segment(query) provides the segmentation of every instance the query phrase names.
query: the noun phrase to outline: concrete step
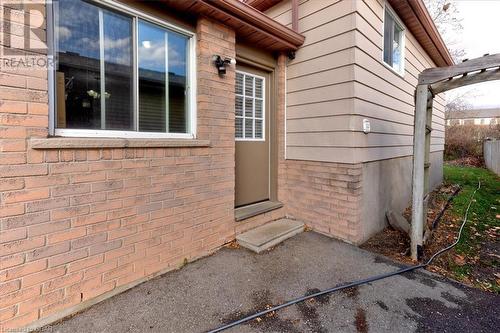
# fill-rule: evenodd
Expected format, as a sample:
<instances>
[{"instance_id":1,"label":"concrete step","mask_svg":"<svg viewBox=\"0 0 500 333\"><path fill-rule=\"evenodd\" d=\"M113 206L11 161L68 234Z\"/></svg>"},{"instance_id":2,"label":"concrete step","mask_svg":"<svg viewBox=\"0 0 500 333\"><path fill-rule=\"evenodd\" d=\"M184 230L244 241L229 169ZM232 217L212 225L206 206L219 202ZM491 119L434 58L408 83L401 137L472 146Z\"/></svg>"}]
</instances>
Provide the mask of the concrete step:
<instances>
[{"instance_id":1,"label":"concrete step","mask_svg":"<svg viewBox=\"0 0 500 333\"><path fill-rule=\"evenodd\" d=\"M287 219L280 219L248 231L241 234L236 237L238 244L255 252L259 253L270 248L287 239L299 233L303 232L304 228L304 223L298 221Z\"/></svg>"}]
</instances>

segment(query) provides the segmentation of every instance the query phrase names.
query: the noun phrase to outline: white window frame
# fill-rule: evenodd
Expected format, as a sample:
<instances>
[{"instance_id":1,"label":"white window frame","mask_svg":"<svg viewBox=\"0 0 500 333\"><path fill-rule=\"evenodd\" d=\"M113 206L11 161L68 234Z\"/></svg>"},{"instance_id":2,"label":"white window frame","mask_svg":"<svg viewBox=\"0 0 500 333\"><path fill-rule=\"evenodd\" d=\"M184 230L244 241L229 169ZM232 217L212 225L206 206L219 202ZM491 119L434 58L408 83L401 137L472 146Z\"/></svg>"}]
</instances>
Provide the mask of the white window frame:
<instances>
[{"instance_id":1,"label":"white window frame","mask_svg":"<svg viewBox=\"0 0 500 333\"><path fill-rule=\"evenodd\" d=\"M164 138L195 139L197 126L196 91L196 33L182 28L165 21L165 20L143 12L113 0L92 0L91 3L132 16L133 24L133 52L134 56L133 63L134 68L133 73L133 86L134 92L133 101L134 113L135 117L134 122L134 126L138 127L139 100L138 77L138 54L137 35L139 20L148 22L181 34L188 38L189 53L187 56L187 80L186 85L187 97L186 101L187 115L187 133L142 132L138 131L85 129L77 129L57 128L56 125L57 114L55 80L55 69L49 70L49 135L68 137L95 137L118 138ZM55 11L54 6L52 6L53 10L48 16L50 21L48 32L48 40L50 43L51 53L55 56L57 42ZM168 120L168 113L166 117Z\"/></svg>"},{"instance_id":2,"label":"white window frame","mask_svg":"<svg viewBox=\"0 0 500 333\"><path fill-rule=\"evenodd\" d=\"M392 8L387 2L385 2L382 26L382 48L381 59L383 64L389 69L403 78L405 73L406 43L406 31L407 29L399 17ZM386 63L384 59L385 43L385 15L387 11L394 21L402 30L402 39L401 46L402 44L401 61L401 66L400 70L394 69L390 64Z\"/></svg>"},{"instance_id":3,"label":"white window frame","mask_svg":"<svg viewBox=\"0 0 500 333\"><path fill-rule=\"evenodd\" d=\"M235 134L235 141L266 141L266 93L265 95L266 89L266 82L265 77L248 72L237 70L236 73L239 73L245 76L250 76L261 79L263 83L262 84L262 134L263 132L262 138L255 138L255 99L261 99L255 96L255 79L253 80L254 84L253 95L252 97L254 102L253 103L252 117L253 121L253 134L254 138L236 138ZM243 122L242 132L245 136L245 108L243 105L243 118L242 116ZM245 81L243 78L243 93L245 93ZM245 97L251 97L244 94L242 95L244 103ZM237 95L235 92L235 96ZM236 113L235 116L236 119Z\"/></svg>"}]
</instances>

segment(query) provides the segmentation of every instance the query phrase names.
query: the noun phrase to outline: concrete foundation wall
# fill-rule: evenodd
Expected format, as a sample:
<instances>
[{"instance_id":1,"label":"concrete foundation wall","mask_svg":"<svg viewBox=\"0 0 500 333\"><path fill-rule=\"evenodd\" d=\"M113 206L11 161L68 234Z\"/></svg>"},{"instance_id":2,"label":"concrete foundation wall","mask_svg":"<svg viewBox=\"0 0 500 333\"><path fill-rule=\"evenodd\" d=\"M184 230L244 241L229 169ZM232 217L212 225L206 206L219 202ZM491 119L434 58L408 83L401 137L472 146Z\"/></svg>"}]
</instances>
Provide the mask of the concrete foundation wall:
<instances>
[{"instance_id":1,"label":"concrete foundation wall","mask_svg":"<svg viewBox=\"0 0 500 333\"><path fill-rule=\"evenodd\" d=\"M430 154L431 171L430 174L430 185L433 190L435 188L443 182L443 151L439 151Z\"/></svg>"},{"instance_id":2,"label":"concrete foundation wall","mask_svg":"<svg viewBox=\"0 0 500 333\"><path fill-rule=\"evenodd\" d=\"M392 210L400 213L411 204L412 166L412 156L372 162L363 164L361 218L361 235L359 236L363 242L385 227L387 223L385 216L386 210ZM430 157L431 165L431 189L437 186L443 181L443 151L431 153Z\"/></svg>"}]
</instances>

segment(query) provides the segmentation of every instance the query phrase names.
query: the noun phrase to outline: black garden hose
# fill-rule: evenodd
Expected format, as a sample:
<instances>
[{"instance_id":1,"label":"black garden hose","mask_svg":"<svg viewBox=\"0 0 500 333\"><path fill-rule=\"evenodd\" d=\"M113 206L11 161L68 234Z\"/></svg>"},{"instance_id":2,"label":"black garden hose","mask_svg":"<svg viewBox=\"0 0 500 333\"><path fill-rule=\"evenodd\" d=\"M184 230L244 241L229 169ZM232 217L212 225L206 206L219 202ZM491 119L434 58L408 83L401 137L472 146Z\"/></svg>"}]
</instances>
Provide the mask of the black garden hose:
<instances>
[{"instance_id":1,"label":"black garden hose","mask_svg":"<svg viewBox=\"0 0 500 333\"><path fill-rule=\"evenodd\" d=\"M431 264L436 257L447 251L448 251L457 245L461 238L462 232L467 220L469 210L473 201L475 194L481 187L481 183L479 180L477 187L472 194L464 216L464 218L458 233L458 236L455 242L432 255L428 261L422 264L403 268L393 272L378 275L368 278L352 282L314 293L309 295L300 297L270 308L245 317L219 327L208 332L209 333L214 333L223 331L267 314L304 301L310 299L341 290L361 285L380 280L397 275L425 267ZM453 196L458 193L458 189L455 194Z\"/></svg>"},{"instance_id":2,"label":"black garden hose","mask_svg":"<svg viewBox=\"0 0 500 333\"><path fill-rule=\"evenodd\" d=\"M445 205L440 212L436 217L433 222L432 224L432 228L433 230L436 229L437 225L444 214L444 213L453 199L458 193L461 189L460 185L459 187L458 185L457 187L447 200L446 204Z\"/></svg>"}]
</instances>

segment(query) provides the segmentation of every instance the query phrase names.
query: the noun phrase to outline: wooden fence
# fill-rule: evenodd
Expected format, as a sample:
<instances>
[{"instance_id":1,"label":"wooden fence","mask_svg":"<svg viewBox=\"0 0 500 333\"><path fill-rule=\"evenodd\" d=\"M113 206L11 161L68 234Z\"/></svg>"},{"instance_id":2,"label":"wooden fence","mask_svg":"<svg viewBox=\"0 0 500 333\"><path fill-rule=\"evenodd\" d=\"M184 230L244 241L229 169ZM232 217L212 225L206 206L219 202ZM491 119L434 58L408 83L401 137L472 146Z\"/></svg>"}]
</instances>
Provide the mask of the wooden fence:
<instances>
[{"instance_id":1,"label":"wooden fence","mask_svg":"<svg viewBox=\"0 0 500 333\"><path fill-rule=\"evenodd\" d=\"M500 140L485 140L483 144L483 153L486 166L488 169L494 172L498 175L500 175Z\"/></svg>"}]
</instances>

